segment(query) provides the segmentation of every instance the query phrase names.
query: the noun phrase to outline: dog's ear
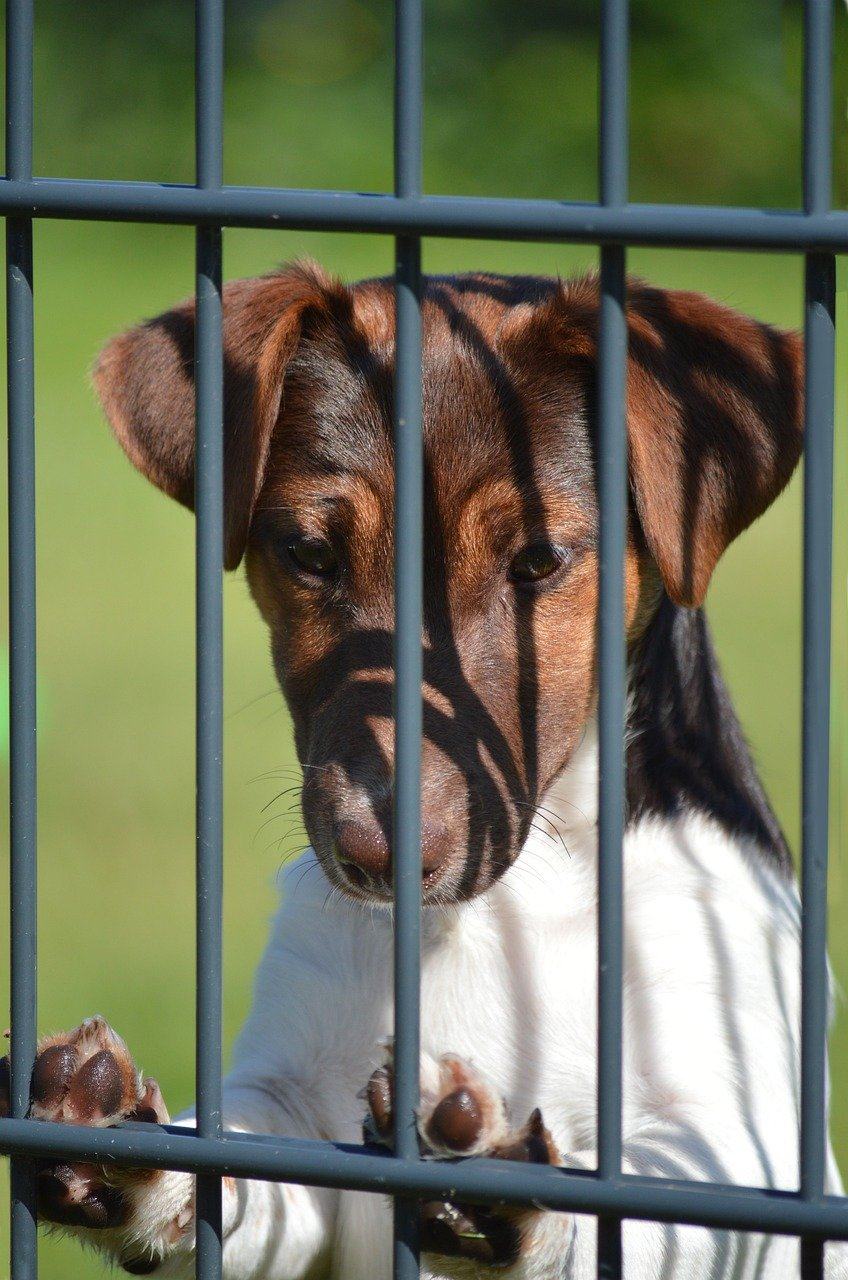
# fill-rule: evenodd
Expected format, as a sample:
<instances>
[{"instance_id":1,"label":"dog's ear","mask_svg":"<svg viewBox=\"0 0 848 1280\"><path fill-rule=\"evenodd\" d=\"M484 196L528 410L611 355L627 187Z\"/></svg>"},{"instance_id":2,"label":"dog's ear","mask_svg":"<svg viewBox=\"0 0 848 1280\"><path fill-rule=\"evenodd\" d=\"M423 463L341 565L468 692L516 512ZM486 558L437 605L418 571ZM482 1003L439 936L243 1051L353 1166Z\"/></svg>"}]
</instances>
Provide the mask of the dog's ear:
<instances>
[{"instance_id":1,"label":"dog's ear","mask_svg":"<svg viewBox=\"0 0 848 1280\"><path fill-rule=\"evenodd\" d=\"M296 264L270 276L226 284L223 297L225 525L224 564L232 570L242 558L254 508L263 481L272 435L280 413L285 371L312 313L328 313L348 296L343 286L312 263ZM112 340L100 355L93 374L95 386L116 437L135 466L160 489L192 509L194 505L195 392L194 373L195 303L192 299Z\"/></svg>"},{"instance_id":2,"label":"dog's ear","mask_svg":"<svg viewBox=\"0 0 848 1280\"><path fill-rule=\"evenodd\" d=\"M768 327L696 293L659 290L632 279L628 285L627 315L629 344L627 410L630 487L641 533L672 601L694 607L702 602L717 561L730 542L763 513L788 482L801 453L803 422L803 347L799 335ZM562 357L590 368L590 395L597 361L598 285L595 277L562 285L558 295L535 314Z\"/></svg>"},{"instance_id":3,"label":"dog's ear","mask_svg":"<svg viewBox=\"0 0 848 1280\"><path fill-rule=\"evenodd\" d=\"M798 334L780 331L721 306L699 294L658 290L634 283L628 298L628 430L631 485L641 528L671 598L680 605L700 605L717 562L729 543L767 509L789 481L801 453L803 425L803 346Z\"/></svg>"}]
</instances>

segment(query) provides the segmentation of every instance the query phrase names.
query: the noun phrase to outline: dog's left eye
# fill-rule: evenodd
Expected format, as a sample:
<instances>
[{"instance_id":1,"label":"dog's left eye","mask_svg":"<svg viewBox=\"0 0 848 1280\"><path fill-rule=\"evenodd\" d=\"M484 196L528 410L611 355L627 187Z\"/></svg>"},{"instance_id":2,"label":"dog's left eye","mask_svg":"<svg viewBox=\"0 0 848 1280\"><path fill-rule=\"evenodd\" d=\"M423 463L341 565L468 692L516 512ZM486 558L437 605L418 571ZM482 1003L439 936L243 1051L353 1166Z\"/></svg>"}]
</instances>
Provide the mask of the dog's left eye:
<instances>
[{"instance_id":1,"label":"dog's left eye","mask_svg":"<svg viewBox=\"0 0 848 1280\"><path fill-rule=\"evenodd\" d=\"M298 570L314 577L328 578L335 574L338 568L338 559L330 543L323 539L312 537L298 537L289 541L286 548L289 559Z\"/></svg>"},{"instance_id":2,"label":"dog's left eye","mask_svg":"<svg viewBox=\"0 0 848 1280\"><path fill-rule=\"evenodd\" d=\"M557 571L563 562L562 552L551 544L537 543L523 549L511 561L509 573L512 580L518 583L534 583L549 577Z\"/></svg>"}]
</instances>

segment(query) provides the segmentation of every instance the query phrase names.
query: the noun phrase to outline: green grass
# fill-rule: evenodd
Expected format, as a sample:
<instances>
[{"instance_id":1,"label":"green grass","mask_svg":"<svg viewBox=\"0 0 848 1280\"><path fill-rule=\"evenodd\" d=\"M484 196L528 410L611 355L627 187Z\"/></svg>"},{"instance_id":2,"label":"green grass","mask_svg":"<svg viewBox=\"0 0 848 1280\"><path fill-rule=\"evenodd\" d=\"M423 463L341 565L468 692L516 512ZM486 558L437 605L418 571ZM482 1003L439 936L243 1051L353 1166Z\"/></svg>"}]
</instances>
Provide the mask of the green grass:
<instances>
[{"instance_id":1,"label":"green grass","mask_svg":"<svg viewBox=\"0 0 848 1280\"><path fill-rule=\"evenodd\" d=\"M119 328L164 306L192 289L192 235L184 230L51 223L36 232L39 555L39 677L43 707L40 749L40 1029L57 1029L99 1010L126 1036L145 1069L156 1073L174 1110L191 1101L193 1068L193 555L191 518L137 477L108 434L88 385L87 370L102 341ZM285 853L298 848L301 828L284 801L264 809L295 778L290 726L272 675L266 638L240 572L226 582L226 803L225 1028L228 1047L248 1005L252 975L275 903L275 878ZM773 510L726 555L710 592L709 607L724 665L771 796L796 845L798 826L800 511L798 481ZM790 325L800 321L801 270L795 259L727 254L633 253L632 267L658 283L700 288L766 319ZM843 865L846 720L845 626L846 438L841 404L836 655L837 717L832 894L832 951L837 978L848 977L848 885ZM391 269L391 245L377 239L242 232L225 236L227 275L258 272L288 257L309 252L348 277ZM428 241L425 265L432 270L478 267L569 273L593 263L592 250ZM834 1035L835 1135L843 1165L848 1168L848 1010L840 1009ZM43 1241L44 1280L101 1275L99 1263L60 1241Z\"/></svg>"}]
</instances>

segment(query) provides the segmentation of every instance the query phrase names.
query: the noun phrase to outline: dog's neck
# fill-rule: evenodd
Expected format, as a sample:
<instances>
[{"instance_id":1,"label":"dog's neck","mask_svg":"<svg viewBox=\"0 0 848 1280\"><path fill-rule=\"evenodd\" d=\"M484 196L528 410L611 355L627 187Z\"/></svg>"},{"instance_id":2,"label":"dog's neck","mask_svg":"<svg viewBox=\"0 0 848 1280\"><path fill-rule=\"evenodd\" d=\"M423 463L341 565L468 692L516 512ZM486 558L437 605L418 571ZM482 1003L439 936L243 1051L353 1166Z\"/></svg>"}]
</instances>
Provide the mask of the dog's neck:
<instances>
[{"instance_id":1,"label":"dog's neck","mask_svg":"<svg viewBox=\"0 0 848 1280\"><path fill-rule=\"evenodd\" d=\"M792 864L785 837L767 799L719 669L703 610L681 609L664 596L652 622L630 655L627 736L627 797L629 825L647 816L671 818L685 812L697 812L716 822L730 836L750 840L772 864L788 872Z\"/></svg>"},{"instance_id":2,"label":"dog's neck","mask_svg":"<svg viewBox=\"0 0 848 1280\"><path fill-rule=\"evenodd\" d=\"M788 872L792 862L783 833L765 795L721 675L703 611L680 609L664 597L650 626L629 655L626 727L626 823L629 830L645 819L673 820L691 814L710 819L731 838L743 838L761 851L767 861ZM586 724L577 749L538 807L525 851L548 849L546 860L595 850L597 834L598 800L598 727L594 714Z\"/></svg>"}]
</instances>

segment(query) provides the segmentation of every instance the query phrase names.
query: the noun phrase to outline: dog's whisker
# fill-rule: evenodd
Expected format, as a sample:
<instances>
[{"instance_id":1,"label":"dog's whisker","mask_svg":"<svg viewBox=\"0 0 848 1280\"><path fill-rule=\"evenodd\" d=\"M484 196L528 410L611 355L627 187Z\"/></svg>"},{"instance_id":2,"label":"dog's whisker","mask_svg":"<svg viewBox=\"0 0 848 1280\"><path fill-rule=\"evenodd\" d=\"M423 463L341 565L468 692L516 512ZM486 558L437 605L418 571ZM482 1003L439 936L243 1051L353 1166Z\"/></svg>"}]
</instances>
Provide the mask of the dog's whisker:
<instances>
[{"instance_id":1,"label":"dog's whisker","mask_svg":"<svg viewBox=\"0 0 848 1280\"><path fill-rule=\"evenodd\" d=\"M297 879L292 891L297 892L301 885L307 878L312 871L323 871L317 857L308 861L307 865L302 869ZM282 864L279 871L282 871L284 864Z\"/></svg>"},{"instance_id":2,"label":"dog's whisker","mask_svg":"<svg viewBox=\"0 0 848 1280\"><path fill-rule=\"evenodd\" d=\"M279 841L274 841L265 846L262 851L265 854L273 849L284 861L288 861L309 846L300 839L294 841L284 849L283 847L284 843L290 837L284 837Z\"/></svg>"},{"instance_id":3,"label":"dog's whisker","mask_svg":"<svg viewBox=\"0 0 848 1280\"><path fill-rule=\"evenodd\" d=\"M284 811L279 813L271 815L260 824L254 835L254 842L268 826L276 822L291 820L291 812Z\"/></svg>"},{"instance_id":4,"label":"dog's whisker","mask_svg":"<svg viewBox=\"0 0 848 1280\"><path fill-rule=\"evenodd\" d=\"M264 845L261 851L263 855L274 849L279 853L285 845L289 853L293 854L302 851L310 846L308 836L303 830L292 828L277 839L275 839Z\"/></svg>"},{"instance_id":5,"label":"dog's whisker","mask_svg":"<svg viewBox=\"0 0 848 1280\"><path fill-rule=\"evenodd\" d=\"M268 690L255 696L238 708L228 713L227 719L230 720L242 714L261 701L271 696L275 695L280 696L280 690L277 685Z\"/></svg>"},{"instance_id":6,"label":"dog's whisker","mask_svg":"<svg viewBox=\"0 0 848 1280\"><path fill-rule=\"evenodd\" d=\"M302 787L296 785L285 789L277 794L261 808L260 812L264 813L268 809L278 801L288 795L296 793L302 794Z\"/></svg>"}]
</instances>

